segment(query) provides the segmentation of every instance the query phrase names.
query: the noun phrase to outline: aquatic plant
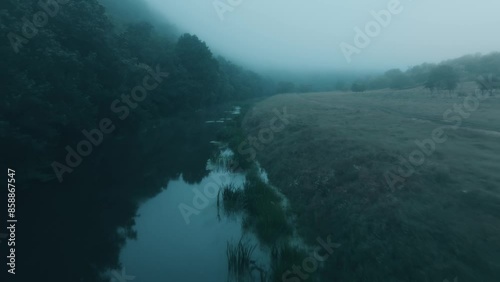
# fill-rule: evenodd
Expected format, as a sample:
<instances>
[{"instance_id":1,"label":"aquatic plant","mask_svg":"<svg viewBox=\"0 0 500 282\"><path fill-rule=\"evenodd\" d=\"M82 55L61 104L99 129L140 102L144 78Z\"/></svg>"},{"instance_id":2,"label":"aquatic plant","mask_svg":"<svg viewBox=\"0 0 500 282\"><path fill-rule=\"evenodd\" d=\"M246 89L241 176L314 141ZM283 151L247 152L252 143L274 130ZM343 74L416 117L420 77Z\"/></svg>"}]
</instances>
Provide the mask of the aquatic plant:
<instances>
[{"instance_id":1,"label":"aquatic plant","mask_svg":"<svg viewBox=\"0 0 500 282\"><path fill-rule=\"evenodd\" d=\"M245 221L245 226L253 226L258 237L262 242L270 245L274 244L280 239L285 238L292 234L292 229L287 220L286 214L281 204L282 199L280 197L270 186L261 180L256 169L250 170L247 176L244 192L245 202L245 210L247 211L248 217Z\"/></svg>"},{"instance_id":2,"label":"aquatic plant","mask_svg":"<svg viewBox=\"0 0 500 282\"><path fill-rule=\"evenodd\" d=\"M228 240L227 245L227 251L226 249L228 264L228 282L242 282L251 281L251 267L254 263L251 257L257 245L253 245L247 242L243 242L241 238L237 244L230 243Z\"/></svg>"},{"instance_id":3,"label":"aquatic plant","mask_svg":"<svg viewBox=\"0 0 500 282\"><path fill-rule=\"evenodd\" d=\"M245 205L244 193L242 189L240 189L232 184L229 184L221 188L222 194L222 198L225 212L228 214L231 214L235 212L239 211L243 209Z\"/></svg>"},{"instance_id":4,"label":"aquatic plant","mask_svg":"<svg viewBox=\"0 0 500 282\"><path fill-rule=\"evenodd\" d=\"M220 195L221 189L219 189L217 195L217 217L219 221L221 220L220 213Z\"/></svg>"}]
</instances>

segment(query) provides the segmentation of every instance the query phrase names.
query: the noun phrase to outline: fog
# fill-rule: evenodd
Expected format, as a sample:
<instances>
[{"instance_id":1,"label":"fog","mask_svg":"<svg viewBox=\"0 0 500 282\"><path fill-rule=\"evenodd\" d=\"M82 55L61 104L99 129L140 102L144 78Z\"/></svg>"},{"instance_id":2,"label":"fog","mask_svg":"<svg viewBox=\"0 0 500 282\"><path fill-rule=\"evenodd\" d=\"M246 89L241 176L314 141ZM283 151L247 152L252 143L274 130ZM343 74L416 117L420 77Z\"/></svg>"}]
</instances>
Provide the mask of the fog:
<instances>
[{"instance_id":1,"label":"fog","mask_svg":"<svg viewBox=\"0 0 500 282\"><path fill-rule=\"evenodd\" d=\"M274 69L289 70L383 70L395 67L404 68L424 62L435 62L472 53L489 53L500 47L500 37L498 37L500 2L493 0L465 1L447 0L436 1L426 0L413 1L409 0L364 0L354 1L300 0L220 0L187 1L169 0L147 0L154 9L163 14L183 31L196 34L210 46L214 52L237 62L258 70ZM375 19L372 11L379 12L392 5L395 12L389 20L382 15L382 20L378 26L370 26L373 37L369 37L370 42L359 48L355 44L356 27L363 31L368 24ZM340 46L342 42L359 49L350 56L345 56Z\"/></svg>"}]
</instances>

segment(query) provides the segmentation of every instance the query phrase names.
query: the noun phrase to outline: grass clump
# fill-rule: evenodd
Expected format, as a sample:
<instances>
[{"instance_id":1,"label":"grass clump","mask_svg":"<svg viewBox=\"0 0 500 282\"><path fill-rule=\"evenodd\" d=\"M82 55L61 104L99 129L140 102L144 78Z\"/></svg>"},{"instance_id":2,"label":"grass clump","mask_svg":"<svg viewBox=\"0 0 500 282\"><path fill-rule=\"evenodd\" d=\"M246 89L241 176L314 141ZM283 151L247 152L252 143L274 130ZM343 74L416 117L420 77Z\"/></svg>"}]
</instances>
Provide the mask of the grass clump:
<instances>
[{"instance_id":1,"label":"grass clump","mask_svg":"<svg viewBox=\"0 0 500 282\"><path fill-rule=\"evenodd\" d=\"M255 251L256 246L251 244L242 242L241 238L238 243L234 244L227 242L227 246L228 272L228 281L233 281L237 282L250 281L251 277L251 267L253 263L252 256L254 249Z\"/></svg>"},{"instance_id":2,"label":"grass clump","mask_svg":"<svg viewBox=\"0 0 500 282\"><path fill-rule=\"evenodd\" d=\"M247 176L244 192L245 200L245 209L248 213L248 217L245 224L254 228L258 237L262 242L270 245L275 243L280 239L288 237L292 233L292 229L287 220L285 212L281 206L281 198L270 186L262 181L258 175L257 169L254 168L250 170Z\"/></svg>"}]
</instances>

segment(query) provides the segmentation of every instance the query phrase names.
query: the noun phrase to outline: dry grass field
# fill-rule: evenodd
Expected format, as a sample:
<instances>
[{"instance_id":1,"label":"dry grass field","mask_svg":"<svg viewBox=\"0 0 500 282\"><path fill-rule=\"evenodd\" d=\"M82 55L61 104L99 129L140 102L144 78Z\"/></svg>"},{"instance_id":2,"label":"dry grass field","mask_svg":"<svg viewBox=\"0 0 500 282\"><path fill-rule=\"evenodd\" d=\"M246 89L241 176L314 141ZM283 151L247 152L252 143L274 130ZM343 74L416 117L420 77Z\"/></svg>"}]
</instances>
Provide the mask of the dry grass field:
<instances>
[{"instance_id":1,"label":"dry grass field","mask_svg":"<svg viewBox=\"0 0 500 282\"><path fill-rule=\"evenodd\" d=\"M277 95L260 102L247 112L243 125L247 135L258 137L261 129L268 128L274 114L272 110L286 108L291 121L283 131L275 133L271 142L258 145L257 159L267 171L270 179L290 200L301 236L312 242L316 237L331 234L342 247L326 263L321 274L330 281L442 281L456 277L461 281L500 281L500 95L473 99L467 96L475 91L466 87L454 94L434 93L420 89L397 91L388 90L359 93L318 93ZM429 145L433 137L440 142Z\"/></svg>"}]
</instances>

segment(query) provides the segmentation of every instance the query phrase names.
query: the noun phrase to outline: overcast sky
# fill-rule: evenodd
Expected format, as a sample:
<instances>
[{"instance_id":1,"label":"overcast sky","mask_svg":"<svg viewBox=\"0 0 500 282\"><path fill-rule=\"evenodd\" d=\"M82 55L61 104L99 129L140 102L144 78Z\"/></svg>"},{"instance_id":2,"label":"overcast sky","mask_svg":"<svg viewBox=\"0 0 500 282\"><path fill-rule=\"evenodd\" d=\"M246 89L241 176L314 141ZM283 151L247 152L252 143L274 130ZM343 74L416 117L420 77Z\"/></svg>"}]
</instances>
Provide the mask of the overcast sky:
<instances>
[{"instance_id":1,"label":"overcast sky","mask_svg":"<svg viewBox=\"0 0 500 282\"><path fill-rule=\"evenodd\" d=\"M166 15L168 19L182 30L196 34L210 46L214 52L258 70L267 69L309 70L346 69L360 70L364 69L383 70L394 67L404 68L424 62L435 62L477 52L486 53L500 50L500 1L496 0L400 0L337 0L223 0L219 1L207 0L147 0L155 9ZM356 26L363 31L368 23L373 35L366 47L358 48L354 41ZM369 23L375 19L371 11L391 10L389 6L393 8L390 23L385 27L380 24ZM350 56L345 56L340 47L342 42L358 50ZM218 3L219 13L214 6L214 3ZM352 62L348 63L346 57L350 57Z\"/></svg>"}]
</instances>

